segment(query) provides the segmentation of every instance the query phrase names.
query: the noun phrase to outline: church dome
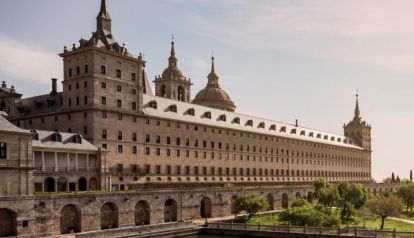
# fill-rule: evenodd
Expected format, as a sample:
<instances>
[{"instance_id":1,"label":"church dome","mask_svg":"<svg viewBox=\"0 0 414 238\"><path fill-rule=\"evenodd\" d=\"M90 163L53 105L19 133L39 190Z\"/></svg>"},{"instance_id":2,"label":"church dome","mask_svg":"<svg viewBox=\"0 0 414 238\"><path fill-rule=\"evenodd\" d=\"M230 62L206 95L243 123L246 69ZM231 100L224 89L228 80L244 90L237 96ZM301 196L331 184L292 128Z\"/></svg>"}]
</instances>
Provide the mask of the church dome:
<instances>
[{"instance_id":1,"label":"church dome","mask_svg":"<svg viewBox=\"0 0 414 238\"><path fill-rule=\"evenodd\" d=\"M183 78L184 76L181 70L176 67L169 67L165 69L162 74L162 78L163 78L167 79L172 77L173 78Z\"/></svg>"},{"instance_id":2,"label":"church dome","mask_svg":"<svg viewBox=\"0 0 414 238\"><path fill-rule=\"evenodd\" d=\"M215 108L228 111L234 111L236 107L234 103L231 99L229 95L222 89L220 87L218 83L219 78L214 71L214 58L212 58L212 68L210 73L208 76L208 83L206 87L197 93L196 97L193 101L193 103L201 105Z\"/></svg>"}]
</instances>

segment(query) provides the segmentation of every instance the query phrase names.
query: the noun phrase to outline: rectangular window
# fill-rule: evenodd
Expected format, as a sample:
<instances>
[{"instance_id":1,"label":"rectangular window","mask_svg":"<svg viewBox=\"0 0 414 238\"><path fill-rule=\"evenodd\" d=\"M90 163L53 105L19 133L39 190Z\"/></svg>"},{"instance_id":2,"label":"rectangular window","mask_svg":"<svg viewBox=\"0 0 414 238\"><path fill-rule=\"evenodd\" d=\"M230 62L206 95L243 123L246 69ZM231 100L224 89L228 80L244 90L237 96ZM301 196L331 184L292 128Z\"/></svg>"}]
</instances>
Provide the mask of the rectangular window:
<instances>
[{"instance_id":1,"label":"rectangular window","mask_svg":"<svg viewBox=\"0 0 414 238\"><path fill-rule=\"evenodd\" d=\"M166 153L167 151L166 155L167 153L167 156L171 156L171 152L170 149L167 149Z\"/></svg>"},{"instance_id":2,"label":"rectangular window","mask_svg":"<svg viewBox=\"0 0 414 238\"><path fill-rule=\"evenodd\" d=\"M68 107L71 107L72 106L72 102L70 98L68 100Z\"/></svg>"},{"instance_id":3,"label":"rectangular window","mask_svg":"<svg viewBox=\"0 0 414 238\"><path fill-rule=\"evenodd\" d=\"M176 156L179 157L180 157L180 150L177 150L176 152Z\"/></svg>"},{"instance_id":4,"label":"rectangular window","mask_svg":"<svg viewBox=\"0 0 414 238\"><path fill-rule=\"evenodd\" d=\"M116 72L116 77L121 78L122 72L120 69L117 69Z\"/></svg>"},{"instance_id":5,"label":"rectangular window","mask_svg":"<svg viewBox=\"0 0 414 238\"><path fill-rule=\"evenodd\" d=\"M170 144L171 142L170 138L171 137L167 136L167 144Z\"/></svg>"},{"instance_id":6,"label":"rectangular window","mask_svg":"<svg viewBox=\"0 0 414 238\"><path fill-rule=\"evenodd\" d=\"M131 80L134 81L136 80L136 74L135 73L131 73Z\"/></svg>"},{"instance_id":7,"label":"rectangular window","mask_svg":"<svg viewBox=\"0 0 414 238\"><path fill-rule=\"evenodd\" d=\"M150 136L151 135L147 134L146 133L145 138L146 143L149 143L150 141Z\"/></svg>"},{"instance_id":8,"label":"rectangular window","mask_svg":"<svg viewBox=\"0 0 414 238\"><path fill-rule=\"evenodd\" d=\"M122 107L122 101L118 99L117 102L117 107L120 108Z\"/></svg>"},{"instance_id":9,"label":"rectangular window","mask_svg":"<svg viewBox=\"0 0 414 238\"><path fill-rule=\"evenodd\" d=\"M117 87L117 91L120 92L122 92L122 86L118 85Z\"/></svg>"},{"instance_id":10,"label":"rectangular window","mask_svg":"<svg viewBox=\"0 0 414 238\"><path fill-rule=\"evenodd\" d=\"M102 112L102 118L107 118L107 112Z\"/></svg>"},{"instance_id":11,"label":"rectangular window","mask_svg":"<svg viewBox=\"0 0 414 238\"><path fill-rule=\"evenodd\" d=\"M76 105L79 106L80 102L79 97L76 97Z\"/></svg>"},{"instance_id":12,"label":"rectangular window","mask_svg":"<svg viewBox=\"0 0 414 238\"><path fill-rule=\"evenodd\" d=\"M156 153L159 157L160 154L160 148L157 148Z\"/></svg>"},{"instance_id":13,"label":"rectangular window","mask_svg":"<svg viewBox=\"0 0 414 238\"><path fill-rule=\"evenodd\" d=\"M106 74L106 66L102 65L101 66L101 74Z\"/></svg>"},{"instance_id":14,"label":"rectangular window","mask_svg":"<svg viewBox=\"0 0 414 238\"><path fill-rule=\"evenodd\" d=\"M102 105L106 105L106 97L101 97L101 103Z\"/></svg>"},{"instance_id":15,"label":"rectangular window","mask_svg":"<svg viewBox=\"0 0 414 238\"><path fill-rule=\"evenodd\" d=\"M132 134L132 139L135 143L137 140L137 134L138 133L134 132Z\"/></svg>"},{"instance_id":16,"label":"rectangular window","mask_svg":"<svg viewBox=\"0 0 414 238\"><path fill-rule=\"evenodd\" d=\"M148 147L145 148L145 153L146 155L150 155L150 148Z\"/></svg>"},{"instance_id":17,"label":"rectangular window","mask_svg":"<svg viewBox=\"0 0 414 238\"><path fill-rule=\"evenodd\" d=\"M176 166L176 174L180 175L181 173L181 166Z\"/></svg>"},{"instance_id":18,"label":"rectangular window","mask_svg":"<svg viewBox=\"0 0 414 238\"><path fill-rule=\"evenodd\" d=\"M133 146L132 148L133 150L133 154L137 154L137 146Z\"/></svg>"},{"instance_id":19,"label":"rectangular window","mask_svg":"<svg viewBox=\"0 0 414 238\"><path fill-rule=\"evenodd\" d=\"M69 68L68 71L69 78L70 77L72 76L72 68Z\"/></svg>"},{"instance_id":20,"label":"rectangular window","mask_svg":"<svg viewBox=\"0 0 414 238\"><path fill-rule=\"evenodd\" d=\"M2 142L0 142L0 159L6 159L7 157L7 144Z\"/></svg>"},{"instance_id":21,"label":"rectangular window","mask_svg":"<svg viewBox=\"0 0 414 238\"><path fill-rule=\"evenodd\" d=\"M117 149L118 153L123 153L123 146L122 145L118 145L118 151Z\"/></svg>"},{"instance_id":22,"label":"rectangular window","mask_svg":"<svg viewBox=\"0 0 414 238\"><path fill-rule=\"evenodd\" d=\"M159 135L157 135L156 138L156 143L159 144L160 144L160 140L161 140Z\"/></svg>"},{"instance_id":23,"label":"rectangular window","mask_svg":"<svg viewBox=\"0 0 414 238\"><path fill-rule=\"evenodd\" d=\"M88 73L88 65L84 65L84 73Z\"/></svg>"},{"instance_id":24,"label":"rectangular window","mask_svg":"<svg viewBox=\"0 0 414 238\"><path fill-rule=\"evenodd\" d=\"M106 82L101 82L101 88L106 89Z\"/></svg>"},{"instance_id":25,"label":"rectangular window","mask_svg":"<svg viewBox=\"0 0 414 238\"><path fill-rule=\"evenodd\" d=\"M122 140L123 139L123 135L122 131L118 131L118 140Z\"/></svg>"},{"instance_id":26,"label":"rectangular window","mask_svg":"<svg viewBox=\"0 0 414 238\"><path fill-rule=\"evenodd\" d=\"M77 75L81 74L80 73L80 69L79 65L76 69Z\"/></svg>"},{"instance_id":27,"label":"rectangular window","mask_svg":"<svg viewBox=\"0 0 414 238\"><path fill-rule=\"evenodd\" d=\"M136 110L137 109L136 104L136 102L132 102L132 110Z\"/></svg>"},{"instance_id":28,"label":"rectangular window","mask_svg":"<svg viewBox=\"0 0 414 238\"><path fill-rule=\"evenodd\" d=\"M88 97L86 95L84 98L84 104L87 105L88 103Z\"/></svg>"},{"instance_id":29,"label":"rectangular window","mask_svg":"<svg viewBox=\"0 0 414 238\"><path fill-rule=\"evenodd\" d=\"M106 129L102 129L102 139L107 139L107 130Z\"/></svg>"}]
</instances>

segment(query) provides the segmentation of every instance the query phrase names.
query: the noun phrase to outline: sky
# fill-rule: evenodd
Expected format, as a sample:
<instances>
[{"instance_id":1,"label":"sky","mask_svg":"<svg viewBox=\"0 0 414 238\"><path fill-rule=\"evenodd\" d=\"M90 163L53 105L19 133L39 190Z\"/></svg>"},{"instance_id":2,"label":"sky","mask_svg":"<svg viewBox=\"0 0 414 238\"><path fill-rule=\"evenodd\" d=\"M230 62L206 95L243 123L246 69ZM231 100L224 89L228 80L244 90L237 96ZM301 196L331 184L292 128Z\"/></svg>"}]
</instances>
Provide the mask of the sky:
<instances>
[{"instance_id":1,"label":"sky","mask_svg":"<svg viewBox=\"0 0 414 238\"><path fill-rule=\"evenodd\" d=\"M221 87L226 90L237 106L236 112L291 123L298 119L299 125L343 135L343 124L352 119L355 105L355 93L359 92L361 115L372 127L372 175L378 182L394 172L402 178L408 178L410 169L414 169L414 139L410 136L414 134L414 13L414 1L406 0L216 0L107 0L108 10L112 18L112 31L119 43L125 43L129 51L136 55L142 52L147 62L146 71L150 79L161 74L167 63L172 35L174 35L179 68L193 81L192 96L206 85L212 51L215 58L215 67ZM99 10L100 0L0 0L0 80L15 86L17 91L26 97L50 92L50 78L62 79L62 61L58 54L62 52L64 46L70 47L82 37L88 39L96 27L96 16Z\"/></svg>"}]
</instances>

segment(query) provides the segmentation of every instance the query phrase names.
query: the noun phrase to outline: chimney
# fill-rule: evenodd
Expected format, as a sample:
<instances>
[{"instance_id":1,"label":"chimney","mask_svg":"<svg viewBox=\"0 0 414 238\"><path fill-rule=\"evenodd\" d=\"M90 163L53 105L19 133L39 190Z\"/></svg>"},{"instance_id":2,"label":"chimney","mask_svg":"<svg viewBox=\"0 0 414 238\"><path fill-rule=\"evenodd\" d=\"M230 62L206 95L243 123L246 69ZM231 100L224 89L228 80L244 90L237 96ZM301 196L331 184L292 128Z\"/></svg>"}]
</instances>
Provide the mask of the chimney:
<instances>
[{"instance_id":1,"label":"chimney","mask_svg":"<svg viewBox=\"0 0 414 238\"><path fill-rule=\"evenodd\" d=\"M52 89L51 93L55 94L56 92L57 94L57 79L55 78L50 79L52 80Z\"/></svg>"},{"instance_id":2,"label":"chimney","mask_svg":"<svg viewBox=\"0 0 414 238\"><path fill-rule=\"evenodd\" d=\"M2 81L1 87L3 88L7 88L6 82L4 81Z\"/></svg>"},{"instance_id":3,"label":"chimney","mask_svg":"<svg viewBox=\"0 0 414 238\"><path fill-rule=\"evenodd\" d=\"M15 89L13 85L12 84L10 91L10 92L14 93L15 91Z\"/></svg>"},{"instance_id":4,"label":"chimney","mask_svg":"<svg viewBox=\"0 0 414 238\"><path fill-rule=\"evenodd\" d=\"M298 127L298 119L296 119L295 122L295 126Z\"/></svg>"}]
</instances>

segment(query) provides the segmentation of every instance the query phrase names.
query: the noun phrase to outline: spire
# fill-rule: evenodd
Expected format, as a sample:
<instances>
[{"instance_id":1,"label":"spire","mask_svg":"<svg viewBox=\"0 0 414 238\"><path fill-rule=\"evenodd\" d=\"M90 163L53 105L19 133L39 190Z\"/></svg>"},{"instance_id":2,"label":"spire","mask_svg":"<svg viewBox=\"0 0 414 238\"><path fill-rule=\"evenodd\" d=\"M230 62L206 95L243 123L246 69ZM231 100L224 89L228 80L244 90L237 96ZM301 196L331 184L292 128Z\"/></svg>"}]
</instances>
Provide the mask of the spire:
<instances>
[{"instance_id":1,"label":"spire","mask_svg":"<svg viewBox=\"0 0 414 238\"><path fill-rule=\"evenodd\" d=\"M174 35L172 35L171 48L170 55L171 57L175 57L175 53L174 42L175 37L174 39Z\"/></svg>"},{"instance_id":2,"label":"spire","mask_svg":"<svg viewBox=\"0 0 414 238\"><path fill-rule=\"evenodd\" d=\"M359 119L360 117L360 111L359 107L358 98L359 96L357 92L356 97L356 102L355 113L354 118Z\"/></svg>"},{"instance_id":3,"label":"spire","mask_svg":"<svg viewBox=\"0 0 414 238\"><path fill-rule=\"evenodd\" d=\"M101 4L100 11L97 17L97 31L101 31L101 30L109 32L111 32L111 19L107 10L106 5L106 0L101 0Z\"/></svg>"},{"instance_id":4,"label":"spire","mask_svg":"<svg viewBox=\"0 0 414 238\"><path fill-rule=\"evenodd\" d=\"M218 80L219 78L215 72L214 59L213 55L211 58L211 71L208 75L207 77L208 79L208 85L212 86L219 87Z\"/></svg>"},{"instance_id":5,"label":"spire","mask_svg":"<svg viewBox=\"0 0 414 238\"><path fill-rule=\"evenodd\" d=\"M176 57L175 56L175 48L174 35L172 35L171 48L170 52L170 56L168 60L169 62L169 67L177 67L177 61L178 61Z\"/></svg>"}]
</instances>

